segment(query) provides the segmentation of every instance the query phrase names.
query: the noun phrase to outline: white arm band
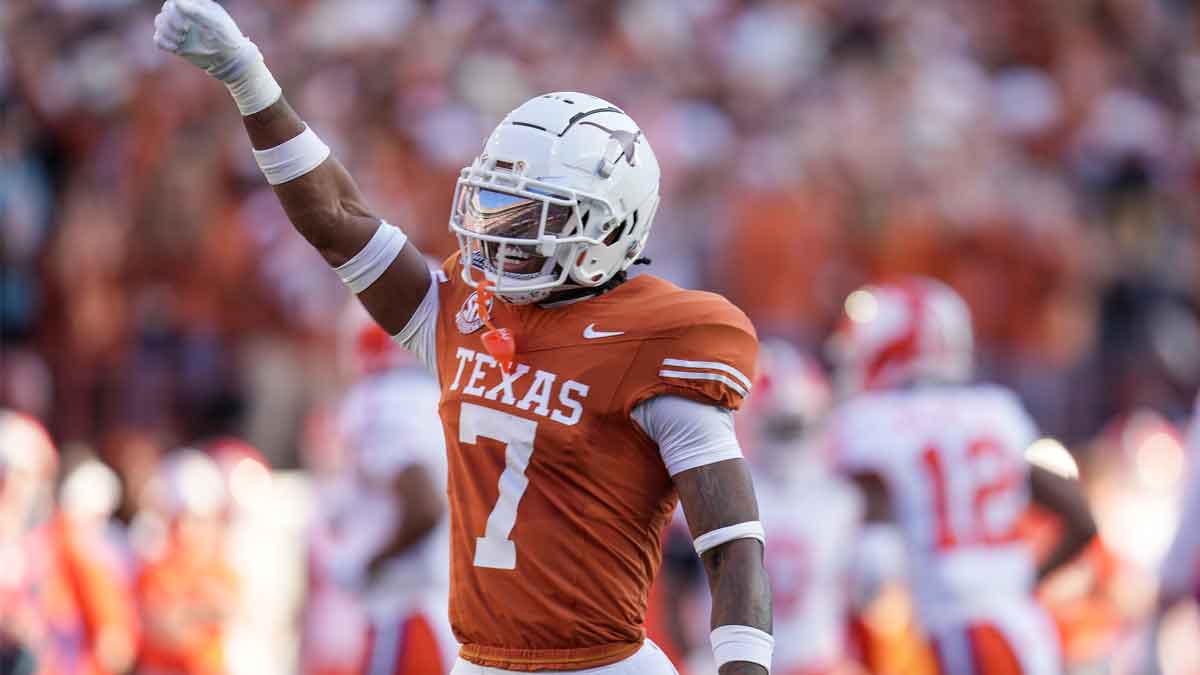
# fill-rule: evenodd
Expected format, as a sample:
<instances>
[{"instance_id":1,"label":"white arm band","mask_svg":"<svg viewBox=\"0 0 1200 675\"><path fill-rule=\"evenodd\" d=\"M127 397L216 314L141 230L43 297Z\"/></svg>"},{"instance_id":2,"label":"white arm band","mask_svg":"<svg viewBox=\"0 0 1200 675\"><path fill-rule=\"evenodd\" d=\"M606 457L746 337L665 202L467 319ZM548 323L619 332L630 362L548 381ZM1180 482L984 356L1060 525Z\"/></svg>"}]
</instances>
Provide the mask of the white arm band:
<instances>
[{"instance_id":1,"label":"white arm band","mask_svg":"<svg viewBox=\"0 0 1200 675\"><path fill-rule=\"evenodd\" d=\"M765 531L760 521L748 521L742 523L720 528L701 535L694 540L694 545L697 555L702 555L706 552L716 547L731 541L749 538L756 539L765 545Z\"/></svg>"},{"instance_id":2,"label":"white arm band","mask_svg":"<svg viewBox=\"0 0 1200 675\"><path fill-rule=\"evenodd\" d=\"M726 625L715 628L710 635L715 662L718 669L726 663L738 661L754 663L762 666L769 673L771 668L774 640L772 635L754 627L738 625Z\"/></svg>"},{"instance_id":3,"label":"white arm band","mask_svg":"<svg viewBox=\"0 0 1200 675\"><path fill-rule=\"evenodd\" d=\"M373 236L363 248L348 261L334 269L343 282L353 293L358 294L372 285L387 269L400 253L407 241L407 236L398 228L382 220Z\"/></svg>"},{"instance_id":4,"label":"white arm band","mask_svg":"<svg viewBox=\"0 0 1200 675\"><path fill-rule=\"evenodd\" d=\"M330 149L316 134L311 128L306 126L305 130L295 137L277 146L264 150L253 150L254 156L261 170L271 185L277 185L289 182L310 172L323 163L330 156Z\"/></svg>"}]
</instances>

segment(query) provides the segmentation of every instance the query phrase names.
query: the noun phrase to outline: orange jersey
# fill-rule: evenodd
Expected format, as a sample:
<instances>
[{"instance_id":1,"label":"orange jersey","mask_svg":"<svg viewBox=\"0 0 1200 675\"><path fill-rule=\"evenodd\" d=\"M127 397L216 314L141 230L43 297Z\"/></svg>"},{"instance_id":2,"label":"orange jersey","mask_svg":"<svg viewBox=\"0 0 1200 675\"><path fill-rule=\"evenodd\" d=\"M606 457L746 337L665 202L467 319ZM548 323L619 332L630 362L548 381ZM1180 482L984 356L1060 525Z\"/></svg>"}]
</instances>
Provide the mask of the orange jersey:
<instances>
[{"instance_id":1,"label":"orange jersey","mask_svg":"<svg viewBox=\"0 0 1200 675\"><path fill-rule=\"evenodd\" d=\"M140 660L141 666L147 670L186 673L190 675L215 675L225 672L224 639L224 614L236 596L238 585L235 572L220 559L196 556L178 547L173 547L164 557L146 563L137 582L137 594L146 627Z\"/></svg>"},{"instance_id":2,"label":"orange jersey","mask_svg":"<svg viewBox=\"0 0 1200 675\"><path fill-rule=\"evenodd\" d=\"M518 354L507 376L483 347L474 290L461 281L457 257L450 258L437 291L436 364L442 391L440 413L446 432L451 513L451 620L464 660L480 665L520 671L573 670L602 666L628 658L641 647L648 592L661 560L660 536L678 500L656 444L629 417L635 405L656 395L669 394L737 409L752 379L758 340L746 316L719 295L684 290L650 275L637 276L604 295L552 309L492 302L492 323L515 331Z\"/></svg>"}]
</instances>

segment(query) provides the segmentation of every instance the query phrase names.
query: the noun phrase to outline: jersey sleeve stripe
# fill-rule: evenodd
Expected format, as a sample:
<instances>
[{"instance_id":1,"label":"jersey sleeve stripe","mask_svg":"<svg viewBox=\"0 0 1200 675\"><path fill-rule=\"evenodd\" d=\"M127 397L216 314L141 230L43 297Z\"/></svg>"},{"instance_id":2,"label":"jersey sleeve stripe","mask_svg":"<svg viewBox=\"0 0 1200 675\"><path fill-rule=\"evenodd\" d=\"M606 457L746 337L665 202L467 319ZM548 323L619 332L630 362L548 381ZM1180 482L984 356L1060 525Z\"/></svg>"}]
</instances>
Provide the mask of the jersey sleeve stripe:
<instances>
[{"instance_id":1,"label":"jersey sleeve stripe","mask_svg":"<svg viewBox=\"0 0 1200 675\"><path fill-rule=\"evenodd\" d=\"M740 395L744 397L748 395L748 389L726 376L718 373L697 372L693 372L669 370L659 370L659 375L663 377L691 380L703 380L720 382L728 386Z\"/></svg>"},{"instance_id":2,"label":"jersey sleeve stripe","mask_svg":"<svg viewBox=\"0 0 1200 675\"><path fill-rule=\"evenodd\" d=\"M694 369L716 370L733 376L737 381L741 383L743 389L747 391L752 387L752 381L741 372L733 367L721 362L695 361L668 358L663 360L662 366L679 367Z\"/></svg>"}]
</instances>

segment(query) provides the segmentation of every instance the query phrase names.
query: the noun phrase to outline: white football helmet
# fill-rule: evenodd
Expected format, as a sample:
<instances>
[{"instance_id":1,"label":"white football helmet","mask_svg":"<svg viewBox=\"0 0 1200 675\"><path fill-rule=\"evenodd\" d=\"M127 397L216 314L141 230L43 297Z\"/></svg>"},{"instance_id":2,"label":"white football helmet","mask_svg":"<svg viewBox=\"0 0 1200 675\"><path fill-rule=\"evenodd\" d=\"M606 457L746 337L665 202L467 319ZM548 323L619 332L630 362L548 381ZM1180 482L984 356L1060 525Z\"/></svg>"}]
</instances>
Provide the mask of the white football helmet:
<instances>
[{"instance_id":1,"label":"white football helmet","mask_svg":"<svg viewBox=\"0 0 1200 675\"><path fill-rule=\"evenodd\" d=\"M867 286L851 293L846 299L841 327L831 341L831 355L837 366L837 384L841 395L902 386L923 379L962 383L970 378L973 370L973 333L969 309L960 296L945 284L925 277L908 277L896 282Z\"/></svg>"},{"instance_id":2,"label":"white football helmet","mask_svg":"<svg viewBox=\"0 0 1200 675\"><path fill-rule=\"evenodd\" d=\"M820 425L832 405L832 388L821 365L789 343L781 340L769 339L760 344L758 359L758 378L737 420L745 424L749 445L757 449L758 445L772 443L796 443Z\"/></svg>"},{"instance_id":3,"label":"white football helmet","mask_svg":"<svg viewBox=\"0 0 1200 675\"><path fill-rule=\"evenodd\" d=\"M636 123L620 109L605 100L576 92L557 92L534 97L510 113L490 135L480 156L460 173L449 223L461 246L464 281L474 286L485 279L504 300L519 304L542 301L555 289L597 287L629 267L643 250L659 201L660 170L654 153Z\"/></svg>"},{"instance_id":4,"label":"white football helmet","mask_svg":"<svg viewBox=\"0 0 1200 675\"><path fill-rule=\"evenodd\" d=\"M48 432L36 419L23 413L0 408L0 540L19 533L48 512L53 498L53 486L58 464L57 450Z\"/></svg>"},{"instance_id":5,"label":"white football helmet","mask_svg":"<svg viewBox=\"0 0 1200 675\"><path fill-rule=\"evenodd\" d=\"M224 478L217 463L207 453L191 448L184 448L171 453L159 464L154 475L146 487L148 503L152 504L158 515L168 520L185 515L204 517L215 517L225 509L229 499Z\"/></svg>"}]
</instances>

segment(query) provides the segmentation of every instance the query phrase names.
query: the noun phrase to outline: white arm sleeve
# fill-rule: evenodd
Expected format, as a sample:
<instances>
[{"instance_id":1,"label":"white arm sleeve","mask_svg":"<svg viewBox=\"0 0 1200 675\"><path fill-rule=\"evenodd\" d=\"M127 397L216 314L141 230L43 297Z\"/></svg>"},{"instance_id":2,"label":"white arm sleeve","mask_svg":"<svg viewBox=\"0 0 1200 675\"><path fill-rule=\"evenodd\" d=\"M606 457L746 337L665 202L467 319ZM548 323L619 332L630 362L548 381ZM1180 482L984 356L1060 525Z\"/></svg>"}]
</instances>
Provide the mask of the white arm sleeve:
<instances>
[{"instance_id":1,"label":"white arm sleeve","mask_svg":"<svg viewBox=\"0 0 1200 675\"><path fill-rule=\"evenodd\" d=\"M425 296L405 327L392 338L413 355L437 378L436 332L439 291L439 279L436 271L432 271L430 286Z\"/></svg>"},{"instance_id":2,"label":"white arm sleeve","mask_svg":"<svg viewBox=\"0 0 1200 675\"><path fill-rule=\"evenodd\" d=\"M733 414L729 409L698 402L680 396L662 395L643 401L632 410L631 417L659 447L662 458L669 474L673 476L689 469L743 456L734 432Z\"/></svg>"}]
</instances>

